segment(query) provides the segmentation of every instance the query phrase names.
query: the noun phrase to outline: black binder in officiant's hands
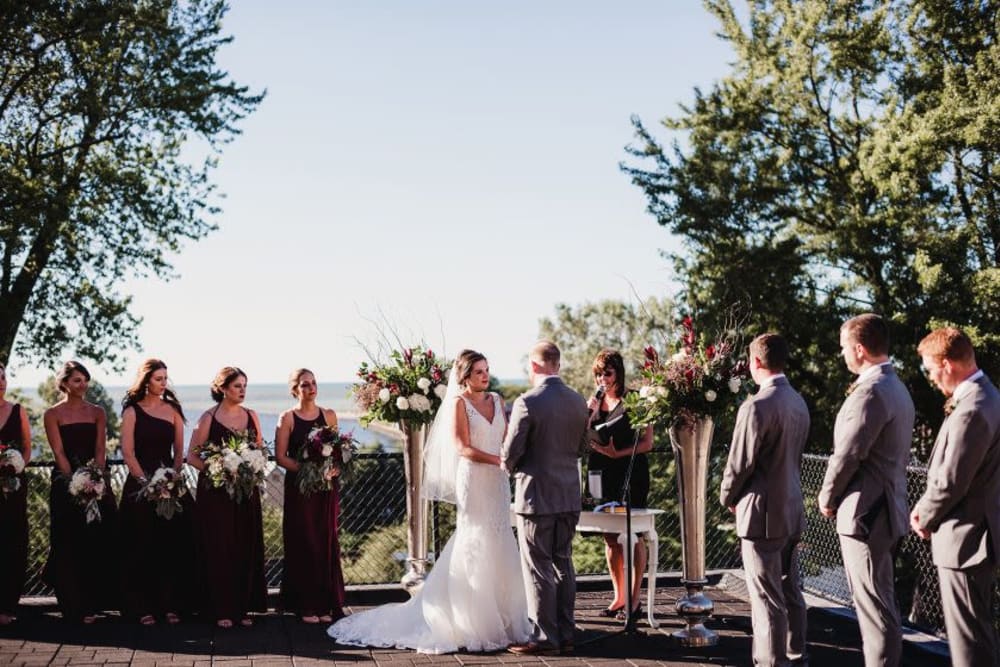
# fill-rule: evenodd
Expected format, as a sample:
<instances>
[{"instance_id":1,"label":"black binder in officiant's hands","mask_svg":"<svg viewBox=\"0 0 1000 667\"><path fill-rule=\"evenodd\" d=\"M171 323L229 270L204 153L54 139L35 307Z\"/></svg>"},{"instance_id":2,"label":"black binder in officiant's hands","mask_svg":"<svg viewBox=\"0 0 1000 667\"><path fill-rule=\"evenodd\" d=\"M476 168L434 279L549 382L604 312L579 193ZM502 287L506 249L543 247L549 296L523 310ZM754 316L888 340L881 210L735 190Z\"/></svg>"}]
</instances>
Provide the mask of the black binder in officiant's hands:
<instances>
[{"instance_id":1,"label":"black binder in officiant's hands","mask_svg":"<svg viewBox=\"0 0 1000 667\"><path fill-rule=\"evenodd\" d=\"M590 434L591 440L595 441L607 446L613 437L616 449L625 446L631 446L633 438L633 432L626 414L623 412L617 416L592 428Z\"/></svg>"}]
</instances>

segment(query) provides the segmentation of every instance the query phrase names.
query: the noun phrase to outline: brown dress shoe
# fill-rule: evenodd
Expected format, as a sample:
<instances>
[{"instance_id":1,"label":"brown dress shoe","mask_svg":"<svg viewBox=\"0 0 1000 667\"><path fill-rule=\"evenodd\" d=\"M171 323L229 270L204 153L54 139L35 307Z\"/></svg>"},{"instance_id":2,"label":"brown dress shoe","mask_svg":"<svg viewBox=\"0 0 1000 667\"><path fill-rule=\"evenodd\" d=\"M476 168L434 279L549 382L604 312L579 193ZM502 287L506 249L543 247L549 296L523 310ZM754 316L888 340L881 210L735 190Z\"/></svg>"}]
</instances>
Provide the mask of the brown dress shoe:
<instances>
[{"instance_id":1,"label":"brown dress shoe","mask_svg":"<svg viewBox=\"0 0 1000 667\"><path fill-rule=\"evenodd\" d=\"M559 648L546 644L542 644L535 642L528 642L523 644L514 644L508 647L508 652L518 655L541 655L552 656L559 655L560 651Z\"/></svg>"}]
</instances>

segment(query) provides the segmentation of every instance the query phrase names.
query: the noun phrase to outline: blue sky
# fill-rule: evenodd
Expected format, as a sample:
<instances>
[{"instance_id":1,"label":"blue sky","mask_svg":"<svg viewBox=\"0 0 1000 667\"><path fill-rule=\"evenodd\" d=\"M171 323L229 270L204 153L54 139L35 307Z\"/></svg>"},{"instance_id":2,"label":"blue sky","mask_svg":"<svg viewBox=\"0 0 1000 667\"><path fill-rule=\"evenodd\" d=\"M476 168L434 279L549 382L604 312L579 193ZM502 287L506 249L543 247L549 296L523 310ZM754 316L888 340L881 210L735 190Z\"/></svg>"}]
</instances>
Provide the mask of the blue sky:
<instances>
[{"instance_id":1,"label":"blue sky","mask_svg":"<svg viewBox=\"0 0 1000 667\"><path fill-rule=\"evenodd\" d=\"M406 341L421 339L452 356L466 346L483 351L500 377L521 377L525 352L538 334L538 319L554 312L555 303L575 304L606 298L629 300L674 292L672 272L659 250L678 247L645 211L644 197L617 168L633 135L628 118L635 113L651 126L726 73L732 52L715 36L716 22L695 0L594 2L463 1L347 2L237 0L223 26L236 40L221 53L221 64L238 81L269 92L259 110L243 124L244 134L226 148L214 177L225 197L218 231L175 257L176 279L131 281L122 288L135 294L143 350L132 353L128 372L117 375L95 367L95 377L108 385L127 382L142 357L163 357L176 384L208 383L219 366L236 363L246 369L252 382L281 382L295 366L313 367L321 381L351 380L364 354L357 342L374 340L373 320L382 312ZM43 371L14 367L13 385L36 383Z\"/></svg>"}]
</instances>

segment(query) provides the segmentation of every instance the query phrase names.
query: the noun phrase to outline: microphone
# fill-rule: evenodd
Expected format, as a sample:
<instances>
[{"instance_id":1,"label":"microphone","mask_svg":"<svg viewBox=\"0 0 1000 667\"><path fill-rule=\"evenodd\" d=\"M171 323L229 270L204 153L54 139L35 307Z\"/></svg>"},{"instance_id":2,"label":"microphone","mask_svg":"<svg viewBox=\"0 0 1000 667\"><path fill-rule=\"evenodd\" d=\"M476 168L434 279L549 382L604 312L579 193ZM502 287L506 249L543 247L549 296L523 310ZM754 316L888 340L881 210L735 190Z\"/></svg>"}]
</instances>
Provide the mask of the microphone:
<instances>
[{"instance_id":1,"label":"microphone","mask_svg":"<svg viewBox=\"0 0 1000 667\"><path fill-rule=\"evenodd\" d=\"M599 385L594 392L593 399L599 403L602 400L605 393L605 389L604 385Z\"/></svg>"}]
</instances>

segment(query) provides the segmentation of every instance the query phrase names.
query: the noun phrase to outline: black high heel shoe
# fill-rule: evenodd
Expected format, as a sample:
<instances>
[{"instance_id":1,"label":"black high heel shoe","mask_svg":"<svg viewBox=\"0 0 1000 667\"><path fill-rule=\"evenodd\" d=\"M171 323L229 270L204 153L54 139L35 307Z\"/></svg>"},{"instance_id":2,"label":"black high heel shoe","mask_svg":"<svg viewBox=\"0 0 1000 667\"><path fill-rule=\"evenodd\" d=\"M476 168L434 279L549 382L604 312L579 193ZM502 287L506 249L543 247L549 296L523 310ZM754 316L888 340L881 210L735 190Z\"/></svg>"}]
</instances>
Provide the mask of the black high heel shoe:
<instances>
[{"instance_id":1,"label":"black high heel shoe","mask_svg":"<svg viewBox=\"0 0 1000 667\"><path fill-rule=\"evenodd\" d=\"M615 615L616 620L624 621L628 619L626 619L626 613L624 607L618 609ZM640 602L633 611L633 618L637 618L641 616L642 612L642 606Z\"/></svg>"},{"instance_id":2,"label":"black high heel shoe","mask_svg":"<svg viewBox=\"0 0 1000 667\"><path fill-rule=\"evenodd\" d=\"M624 605L614 608L605 608L601 610L600 614L605 617L614 618L624 609Z\"/></svg>"}]
</instances>

